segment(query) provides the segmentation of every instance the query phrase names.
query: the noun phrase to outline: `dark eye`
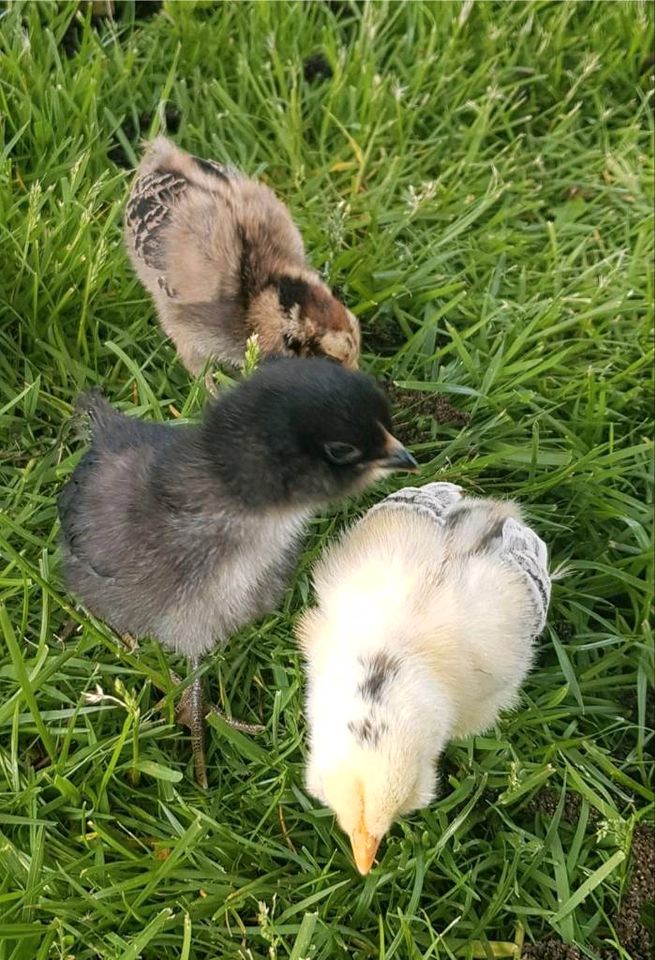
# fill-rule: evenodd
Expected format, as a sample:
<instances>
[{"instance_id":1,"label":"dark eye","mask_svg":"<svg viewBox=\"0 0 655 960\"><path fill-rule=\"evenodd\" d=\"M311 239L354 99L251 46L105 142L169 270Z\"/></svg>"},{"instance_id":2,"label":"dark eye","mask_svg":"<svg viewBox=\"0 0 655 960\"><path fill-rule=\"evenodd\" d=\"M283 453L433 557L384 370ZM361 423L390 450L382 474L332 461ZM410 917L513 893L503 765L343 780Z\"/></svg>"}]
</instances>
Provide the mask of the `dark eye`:
<instances>
[{"instance_id":1,"label":"dark eye","mask_svg":"<svg viewBox=\"0 0 655 960\"><path fill-rule=\"evenodd\" d=\"M291 352L298 356L300 355L302 348L302 344L300 340L294 337L290 333L285 333L283 337L285 345Z\"/></svg>"},{"instance_id":2,"label":"dark eye","mask_svg":"<svg viewBox=\"0 0 655 960\"><path fill-rule=\"evenodd\" d=\"M361 458L361 451L356 447L348 443L337 441L325 443L324 448L329 460L338 465L344 465L353 463Z\"/></svg>"}]
</instances>

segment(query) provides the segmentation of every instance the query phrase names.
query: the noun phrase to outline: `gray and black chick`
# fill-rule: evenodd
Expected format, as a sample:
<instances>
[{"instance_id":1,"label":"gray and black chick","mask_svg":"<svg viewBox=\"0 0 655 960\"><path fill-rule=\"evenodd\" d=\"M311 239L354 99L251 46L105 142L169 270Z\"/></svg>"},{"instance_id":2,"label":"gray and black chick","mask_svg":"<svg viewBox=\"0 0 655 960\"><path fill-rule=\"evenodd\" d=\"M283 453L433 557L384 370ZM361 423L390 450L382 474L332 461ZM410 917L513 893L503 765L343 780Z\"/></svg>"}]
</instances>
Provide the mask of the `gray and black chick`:
<instances>
[{"instance_id":1,"label":"gray and black chick","mask_svg":"<svg viewBox=\"0 0 655 960\"><path fill-rule=\"evenodd\" d=\"M275 609L294 569L306 521L324 505L363 489L378 477L395 470L416 470L416 461L393 435L389 404L372 379L323 359L266 361L250 378L209 404L199 425L158 424L134 419L115 410L97 390L80 397L79 409L90 415L92 442L58 499L65 580L70 589L89 610L123 634L155 637L167 648L187 655L194 672L203 656L249 622ZM192 742L197 780L206 787L201 683L197 678L190 687Z\"/></svg>"},{"instance_id":2,"label":"gray and black chick","mask_svg":"<svg viewBox=\"0 0 655 960\"><path fill-rule=\"evenodd\" d=\"M163 330L174 342L183 365L196 377L209 359L240 365L248 337L256 333L263 356L325 356L355 370L358 365L360 334L358 321L333 294L307 262L302 238L287 208L266 185L252 180L235 168L188 154L162 136L149 143L137 172L126 207L125 224L126 243L133 266L155 302Z\"/></svg>"}]
</instances>

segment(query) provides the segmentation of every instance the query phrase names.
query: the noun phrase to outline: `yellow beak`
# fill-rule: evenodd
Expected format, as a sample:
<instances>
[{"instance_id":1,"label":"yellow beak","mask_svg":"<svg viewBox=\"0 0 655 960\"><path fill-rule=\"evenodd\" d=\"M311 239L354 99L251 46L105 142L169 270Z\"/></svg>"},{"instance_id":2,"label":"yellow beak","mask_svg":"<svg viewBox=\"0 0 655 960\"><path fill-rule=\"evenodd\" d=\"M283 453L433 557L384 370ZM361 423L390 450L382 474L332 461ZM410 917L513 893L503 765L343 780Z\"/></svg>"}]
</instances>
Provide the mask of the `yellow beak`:
<instances>
[{"instance_id":1,"label":"yellow beak","mask_svg":"<svg viewBox=\"0 0 655 960\"><path fill-rule=\"evenodd\" d=\"M360 874L365 875L369 872L371 868L381 841L381 838L370 835L366 830L358 827L353 832L350 836L351 843L354 859L358 870Z\"/></svg>"}]
</instances>

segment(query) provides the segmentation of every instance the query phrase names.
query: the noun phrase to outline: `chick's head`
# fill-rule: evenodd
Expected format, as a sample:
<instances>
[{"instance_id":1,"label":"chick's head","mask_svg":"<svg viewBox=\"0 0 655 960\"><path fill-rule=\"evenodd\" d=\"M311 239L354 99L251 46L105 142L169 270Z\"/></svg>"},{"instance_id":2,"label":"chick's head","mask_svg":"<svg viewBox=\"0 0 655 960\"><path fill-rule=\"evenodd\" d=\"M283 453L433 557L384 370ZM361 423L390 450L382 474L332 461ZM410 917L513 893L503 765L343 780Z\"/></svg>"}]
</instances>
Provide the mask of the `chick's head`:
<instances>
[{"instance_id":1,"label":"chick's head","mask_svg":"<svg viewBox=\"0 0 655 960\"><path fill-rule=\"evenodd\" d=\"M340 826L349 836L356 865L361 874L369 873L383 837L398 818L429 804L437 793L436 761L444 743L447 719L440 709L442 698L431 682L414 674L412 664L383 654L365 661L356 684L348 693L348 682L343 679L350 672L345 664L328 666L313 677L308 694L310 745L306 781L309 792L333 810ZM329 678L330 670L341 671L340 685ZM334 703L334 694L339 688L343 691L339 703Z\"/></svg>"},{"instance_id":2,"label":"chick's head","mask_svg":"<svg viewBox=\"0 0 655 960\"><path fill-rule=\"evenodd\" d=\"M278 359L266 361L252 377L230 392L210 410L204 428L205 442L225 484L237 490L242 499L254 502L315 506L359 491L380 476L396 470L417 470L416 461L393 435L388 401L370 377L358 372L352 372L326 360L316 358L305 360Z\"/></svg>"},{"instance_id":3,"label":"chick's head","mask_svg":"<svg viewBox=\"0 0 655 960\"><path fill-rule=\"evenodd\" d=\"M332 809L342 830L349 836L357 869L364 875L371 869L382 839L396 820L401 816L425 806L434 799L436 774L433 761L413 754L410 747L402 752L389 743L386 750L379 746L363 749L355 743L331 769L320 773L309 767L307 785L311 793Z\"/></svg>"},{"instance_id":4,"label":"chick's head","mask_svg":"<svg viewBox=\"0 0 655 960\"><path fill-rule=\"evenodd\" d=\"M307 464L308 472L321 480L322 489L329 497L357 492L385 474L398 470L416 472L417 462L394 436L388 400L372 379L361 373L349 371L325 360L286 361L287 372L294 378L294 387L288 395L291 432L297 452L297 462L303 461Z\"/></svg>"},{"instance_id":5,"label":"chick's head","mask_svg":"<svg viewBox=\"0 0 655 960\"><path fill-rule=\"evenodd\" d=\"M250 323L258 334L263 352L291 357L324 357L335 361L349 369L357 370L361 340L359 324L356 318L324 284L314 277L310 280L285 275L274 279L254 300L250 309Z\"/></svg>"}]
</instances>

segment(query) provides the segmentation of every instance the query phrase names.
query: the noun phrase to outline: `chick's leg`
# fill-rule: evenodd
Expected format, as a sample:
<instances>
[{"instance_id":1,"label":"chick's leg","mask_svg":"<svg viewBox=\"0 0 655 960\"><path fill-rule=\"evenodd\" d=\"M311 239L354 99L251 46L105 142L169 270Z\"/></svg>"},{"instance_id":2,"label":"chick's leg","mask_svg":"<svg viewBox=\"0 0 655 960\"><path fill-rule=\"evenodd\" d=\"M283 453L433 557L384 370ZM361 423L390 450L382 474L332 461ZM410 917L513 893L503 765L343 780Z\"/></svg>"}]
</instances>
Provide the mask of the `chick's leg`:
<instances>
[{"instance_id":1,"label":"chick's leg","mask_svg":"<svg viewBox=\"0 0 655 960\"><path fill-rule=\"evenodd\" d=\"M203 693L201 678L195 678L189 688L189 725L191 732L191 740L196 780L202 789L208 789L205 748ZM199 658L189 658L189 666L192 673L199 669Z\"/></svg>"},{"instance_id":2,"label":"chick's leg","mask_svg":"<svg viewBox=\"0 0 655 960\"><path fill-rule=\"evenodd\" d=\"M175 713L178 722L188 727L191 731L195 773L198 782L202 787L207 787L207 780L204 741L204 720L207 715L214 714L219 717L230 726L238 731L250 734L256 734L261 732L266 728L259 724L253 724L237 720L228 716L214 704L207 705L204 700L201 681L196 679L183 693L178 702ZM182 683L182 678L170 670L171 679L175 685ZM189 659L189 665L192 672L196 670L199 665L199 660Z\"/></svg>"}]
</instances>

